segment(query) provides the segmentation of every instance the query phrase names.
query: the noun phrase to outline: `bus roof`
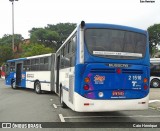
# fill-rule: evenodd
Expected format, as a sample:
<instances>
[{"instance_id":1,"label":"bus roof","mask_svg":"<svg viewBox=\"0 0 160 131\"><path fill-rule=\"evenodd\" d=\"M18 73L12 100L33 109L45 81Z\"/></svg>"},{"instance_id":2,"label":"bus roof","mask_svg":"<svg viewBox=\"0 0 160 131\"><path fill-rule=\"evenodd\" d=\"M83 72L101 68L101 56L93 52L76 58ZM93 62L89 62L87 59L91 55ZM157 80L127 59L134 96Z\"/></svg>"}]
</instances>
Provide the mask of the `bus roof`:
<instances>
[{"instance_id":1,"label":"bus roof","mask_svg":"<svg viewBox=\"0 0 160 131\"><path fill-rule=\"evenodd\" d=\"M7 62L11 62L20 61L26 60L26 58L17 58L19 59L15 59L7 60Z\"/></svg>"},{"instance_id":2,"label":"bus roof","mask_svg":"<svg viewBox=\"0 0 160 131\"><path fill-rule=\"evenodd\" d=\"M131 31L144 34L147 34L147 31L146 30L142 30L142 29L132 27L121 25L110 24L98 23L86 23L84 28L102 28L117 29L122 30Z\"/></svg>"},{"instance_id":3,"label":"bus roof","mask_svg":"<svg viewBox=\"0 0 160 131\"><path fill-rule=\"evenodd\" d=\"M28 57L20 58L8 60L6 61L9 62L22 61L27 59L38 58L43 57L50 56L55 53L50 53L48 54L39 55Z\"/></svg>"},{"instance_id":4,"label":"bus roof","mask_svg":"<svg viewBox=\"0 0 160 131\"><path fill-rule=\"evenodd\" d=\"M39 57L37 58L42 57L51 56L53 54L51 53L47 54L39 55L28 57L25 58L29 59L36 58Z\"/></svg>"}]
</instances>

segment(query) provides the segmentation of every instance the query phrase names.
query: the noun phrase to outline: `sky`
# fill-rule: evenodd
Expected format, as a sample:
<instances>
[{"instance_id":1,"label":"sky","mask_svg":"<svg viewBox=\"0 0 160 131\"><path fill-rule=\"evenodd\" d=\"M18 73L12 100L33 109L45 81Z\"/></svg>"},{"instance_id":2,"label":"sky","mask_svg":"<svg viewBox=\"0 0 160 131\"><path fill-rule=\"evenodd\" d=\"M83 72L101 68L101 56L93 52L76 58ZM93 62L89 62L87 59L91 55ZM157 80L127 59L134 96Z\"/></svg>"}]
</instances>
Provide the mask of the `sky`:
<instances>
[{"instance_id":1,"label":"sky","mask_svg":"<svg viewBox=\"0 0 160 131\"><path fill-rule=\"evenodd\" d=\"M49 24L66 23L66 22L75 23L79 24L83 19L87 23L105 23L123 25L134 27L147 30L148 27L156 23L160 24L160 0L151 0L156 2L154 3L141 3L142 0L19 0L14 2L14 22L15 34L21 34L25 39L29 38L29 31L34 27L38 28L45 27ZM1 39L5 34L12 34L12 3L8 0L0 0L0 37Z\"/></svg>"}]
</instances>

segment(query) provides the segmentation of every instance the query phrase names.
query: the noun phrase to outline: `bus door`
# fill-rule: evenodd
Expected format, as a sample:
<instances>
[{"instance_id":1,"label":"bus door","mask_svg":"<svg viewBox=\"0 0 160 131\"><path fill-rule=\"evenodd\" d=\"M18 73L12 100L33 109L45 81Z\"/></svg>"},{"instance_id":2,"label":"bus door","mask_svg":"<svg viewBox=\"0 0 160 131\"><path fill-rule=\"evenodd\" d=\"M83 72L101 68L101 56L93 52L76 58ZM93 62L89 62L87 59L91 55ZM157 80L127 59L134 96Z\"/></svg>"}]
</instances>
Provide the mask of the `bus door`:
<instances>
[{"instance_id":1,"label":"bus door","mask_svg":"<svg viewBox=\"0 0 160 131\"><path fill-rule=\"evenodd\" d=\"M16 86L20 86L21 88L22 82L22 63L16 63Z\"/></svg>"},{"instance_id":2,"label":"bus door","mask_svg":"<svg viewBox=\"0 0 160 131\"><path fill-rule=\"evenodd\" d=\"M60 54L57 58L57 62L56 65L57 69L56 76L56 93L60 94L59 93L59 70L60 66L59 68L60 64Z\"/></svg>"}]
</instances>

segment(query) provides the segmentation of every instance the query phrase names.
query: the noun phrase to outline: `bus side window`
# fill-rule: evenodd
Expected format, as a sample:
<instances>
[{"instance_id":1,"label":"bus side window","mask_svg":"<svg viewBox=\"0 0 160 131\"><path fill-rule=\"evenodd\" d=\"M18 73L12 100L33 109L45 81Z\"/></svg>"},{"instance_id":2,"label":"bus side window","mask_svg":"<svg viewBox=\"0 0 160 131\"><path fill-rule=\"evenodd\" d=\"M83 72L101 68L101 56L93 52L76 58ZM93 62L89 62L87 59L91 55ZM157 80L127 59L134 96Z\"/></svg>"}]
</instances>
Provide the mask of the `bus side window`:
<instances>
[{"instance_id":1,"label":"bus side window","mask_svg":"<svg viewBox=\"0 0 160 131\"><path fill-rule=\"evenodd\" d=\"M44 57L40 58L40 70L43 71L44 69L44 58L42 58Z\"/></svg>"},{"instance_id":2,"label":"bus side window","mask_svg":"<svg viewBox=\"0 0 160 131\"><path fill-rule=\"evenodd\" d=\"M73 67L75 64L75 58L76 44L76 36L74 36L71 41L71 45L70 43L71 47L71 51L70 62L70 67Z\"/></svg>"},{"instance_id":3,"label":"bus side window","mask_svg":"<svg viewBox=\"0 0 160 131\"><path fill-rule=\"evenodd\" d=\"M71 43L72 47L72 53L75 53L76 43L76 37L73 37L72 42L71 40L72 45Z\"/></svg>"},{"instance_id":4,"label":"bus side window","mask_svg":"<svg viewBox=\"0 0 160 131\"><path fill-rule=\"evenodd\" d=\"M67 43L64 47L64 55L65 57L68 53L68 48Z\"/></svg>"},{"instance_id":5,"label":"bus side window","mask_svg":"<svg viewBox=\"0 0 160 131\"><path fill-rule=\"evenodd\" d=\"M15 70L15 62L11 62L10 65L10 72L14 72Z\"/></svg>"},{"instance_id":6,"label":"bus side window","mask_svg":"<svg viewBox=\"0 0 160 131\"><path fill-rule=\"evenodd\" d=\"M44 70L46 71L50 70L48 68L49 62L48 57L45 57L44 60Z\"/></svg>"},{"instance_id":7,"label":"bus side window","mask_svg":"<svg viewBox=\"0 0 160 131\"><path fill-rule=\"evenodd\" d=\"M35 70L37 70L38 72L39 68L39 58L38 58L36 59L35 60Z\"/></svg>"},{"instance_id":8,"label":"bus side window","mask_svg":"<svg viewBox=\"0 0 160 131\"><path fill-rule=\"evenodd\" d=\"M30 64L30 60L25 60L24 63L23 67L23 71L30 71L30 67L31 69L30 65L31 66Z\"/></svg>"},{"instance_id":9,"label":"bus side window","mask_svg":"<svg viewBox=\"0 0 160 131\"><path fill-rule=\"evenodd\" d=\"M69 51L70 47L69 49L69 43L67 43L67 54L69 54L70 50Z\"/></svg>"},{"instance_id":10,"label":"bus side window","mask_svg":"<svg viewBox=\"0 0 160 131\"><path fill-rule=\"evenodd\" d=\"M69 54L69 47L70 41L66 43L65 50L65 55L63 59L64 63L64 68L68 68L69 66L70 61Z\"/></svg>"},{"instance_id":11,"label":"bus side window","mask_svg":"<svg viewBox=\"0 0 160 131\"><path fill-rule=\"evenodd\" d=\"M31 59L31 70L34 71L35 69L35 59Z\"/></svg>"},{"instance_id":12,"label":"bus side window","mask_svg":"<svg viewBox=\"0 0 160 131\"><path fill-rule=\"evenodd\" d=\"M60 69L63 69L64 67L64 47L62 47L62 50L60 52L61 56L60 57Z\"/></svg>"}]
</instances>

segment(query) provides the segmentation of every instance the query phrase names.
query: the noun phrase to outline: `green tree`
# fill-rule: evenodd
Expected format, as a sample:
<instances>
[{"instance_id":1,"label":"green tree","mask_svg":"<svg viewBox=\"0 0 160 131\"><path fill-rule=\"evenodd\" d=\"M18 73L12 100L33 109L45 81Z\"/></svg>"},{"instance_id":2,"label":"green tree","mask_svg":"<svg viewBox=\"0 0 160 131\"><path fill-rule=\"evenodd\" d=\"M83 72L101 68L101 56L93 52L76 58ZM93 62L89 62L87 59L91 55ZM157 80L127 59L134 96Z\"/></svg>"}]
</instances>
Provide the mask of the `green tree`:
<instances>
[{"instance_id":1,"label":"green tree","mask_svg":"<svg viewBox=\"0 0 160 131\"><path fill-rule=\"evenodd\" d=\"M0 45L4 45L10 47L12 47L12 35L9 35L5 34L0 40ZM15 51L19 52L19 44L21 44L24 38L23 38L21 34L15 34L14 37L14 48L18 49Z\"/></svg>"},{"instance_id":2,"label":"green tree","mask_svg":"<svg viewBox=\"0 0 160 131\"><path fill-rule=\"evenodd\" d=\"M20 57L27 57L31 56L44 54L56 52L55 51L53 48L46 47L42 44L38 44L36 43L34 44L32 43L28 45L23 45L22 48L23 52Z\"/></svg>"},{"instance_id":3,"label":"green tree","mask_svg":"<svg viewBox=\"0 0 160 131\"><path fill-rule=\"evenodd\" d=\"M147 29L149 33L149 37L150 47L150 51L151 55L154 55L156 53L155 50L157 48L154 48L158 45L160 45L160 24L155 24L151 26Z\"/></svg>"},{"instance_id":4,"label":"green tree","mask_svg":"<svg viewBox=\"0 0 160 131\"><path fill-rule=\"evenodd\" d=\"M36 43L44 44L45 46L54 48L55 47L57 43L56 42L59 38L59 36L57 32L41 28L34 28L30 31L31 35L30 36L31 42Z\"/></svg>"},{"instance_id":5,"label":"green tree","mask_svg":"<svg viewBox=\"0 0 160 131\"><path fill-rule=\"evenodd\" d=\"M8 45L9 46L10 45L11 47L12 40L12 36L11 35L7 35L5 34L0 40L0 45Z\"/></svg>"},{"instance_id":6,"label":"green tree","mask_svg":"<svg viewBox=\"0 0 160 131\"><path fill-rule=\"evenodd\" d=\"M12 44L12 35L6 34L0 39L0 45L7 45L5 44L10 45ZM18 44L22 42L24 38L23 38L21 34L15 34L14 36L14 40L15 46L16 46L20 45Z\"/></svg>"},{"instance_id":7,"label":"green tree","mask_svg":"<svg viewBox=\"0 0 160 131\"><path fill-rule=\"evenodd\" d=\"M39 43L43 44L48 47L55 48L53 49L58 49L62 44L68 36L69 36L76 26L76 24L68 23L60 23L56 25L51 25L51 24L44 28L31 28L33 29L28 32L30 32L30 36L31 42L35 43Z\"/></svg>"},{"instance_id":8,"label":"green tree","mask_svg":"<svg viewBox=\"0 0 160 131\"><path fill-rule=\"evenodd\" d=\"M58 48L62 45L65 40L72 32L76 27L76 24L74 23L57 23L59 24L55 25L48 24L46 28L47 29L56 31L59 35L60 39L59 37L59 41L57 41L57 48Z\"/></svg>"},{"instance_id":9,"label":"green tree","mask_svg":"<svg viewBox=\"0 0 160 131\"><path fill-rule=\"evenodd\" d=\"M12 59L13 59L13 55L12 48L8 46L2 45L0 45L0 64L1 66L3 62L4 64L7 60Z\"/></svg>"}]
</instances>

